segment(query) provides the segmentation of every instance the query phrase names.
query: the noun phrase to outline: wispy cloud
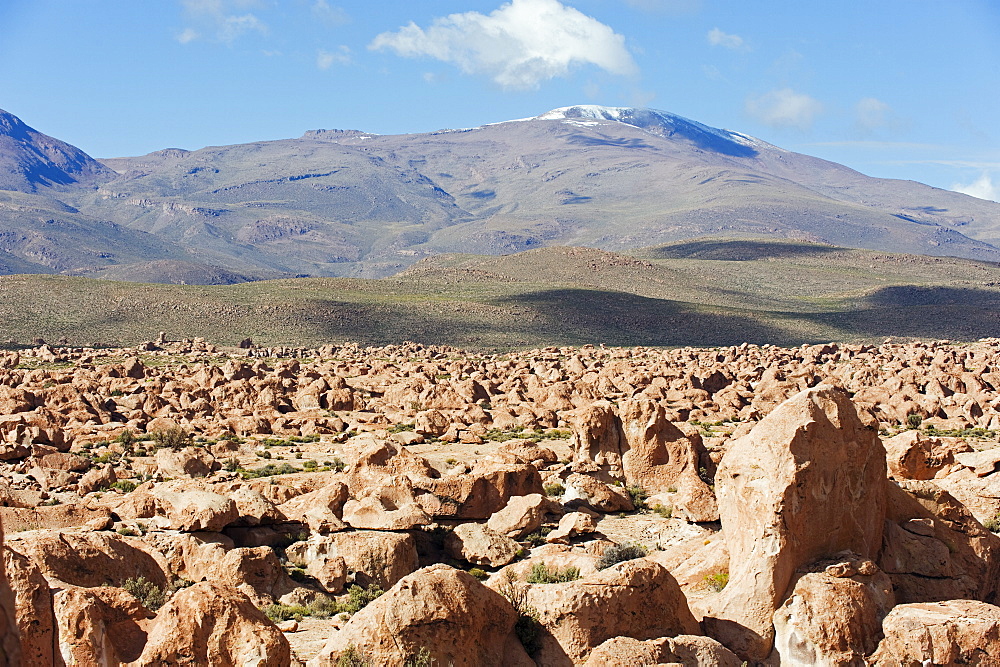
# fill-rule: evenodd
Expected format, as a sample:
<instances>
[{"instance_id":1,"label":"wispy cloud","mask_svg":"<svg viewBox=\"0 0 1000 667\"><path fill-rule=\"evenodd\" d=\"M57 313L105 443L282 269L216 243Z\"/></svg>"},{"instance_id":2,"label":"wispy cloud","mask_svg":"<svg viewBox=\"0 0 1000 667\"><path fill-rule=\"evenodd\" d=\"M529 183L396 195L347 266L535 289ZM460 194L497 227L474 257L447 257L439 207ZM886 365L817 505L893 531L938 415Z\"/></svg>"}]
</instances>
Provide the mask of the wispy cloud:
<instances>
[{"instance_id":1,"label":"wispy cloud","mask_svg":"<svg viewBox=\"0 0 1000 667\"><path fill-rule=\"evenodd\" d=\"M338 6L332 6L325 0L315 0L311 6L311 11L314 17L325 23L332 25L341 25L350 22L350 17L344 9Z\"/></svg>"},{"instance_id":2,"label":"wispy cloud","mask_svg":"<svg viewBox=\"0 0 1000 667\"><path fill-rule=\"evenodd\" d=\"M728 34L724 32L716 27L711 30L707 33L707 39L710 45L715 46L721 46L728 49L735 50L739 50L745 48L745 42L743 38L734 34Z\"/></svg>"},{"instance_id":3,"label":"wispy cloud","mask_svg":"<svg viewBox=\"0 0 1000 667\"><path fill-rule=\"evenodd\" d=\"M368 47L374 50L391 50L403 57L429 57L453 64L465 73L487 75L502 87L509 89L535 89L544 81L568 75L573 66L590 64L616 75L630 76L638 73L638 67L625 45L625 39L608 26L556 0L512 0L489 14L470 12L436 18L426 30L412 22L396 31L379 34Z\"/></svg>"},{"instance_id":4,"label":"wispy cloud","mask_svg":"<svg viewBox=\"0 0 1000 667\"><path fill-rule=\"evenodd\" d=\"M890 105L876 98L870 97L864 97L855 106L855 127L861 134L869 134L878 130L892 126L894 121Z\"/></svg>"},{"instance_id":5,"label":"wispy cloud","mask_svg":"<svg viewBox=\"0 0 1000 667\"><path fill-rule=\"evenodd\" d=\"M783 88L768 92L760 96L747 99L745 107L748 114L765 124L778 128L794 128L807 131L812 125L815 119L823 110L823 105L816 99L806 94L796 92L789 88Z\"/></svg>"},{"instance_id":6,"label":"wispy cloud","mask_svg":"<svg viewBox=\"0 0 1000 667\"><path fill-rule=\"evenodd\" d=\"M237 13L246 9L260 6L258 0L181 0L186 13L195 23L200 24L204 32L212 32L216 40L229 44L247 33L267 34L268 26L252 13ZM202 34L189 25L175 37L182 45L202 38Z\"/></svg>"},{"instance_id":7,"label":"wispy cloud","mask_svg":"<svg viewBox=\"0 0 1000 667\"><path fill-rule=\"evenodd\" d=\"M1000 182L994 183L990 173L984 171L978 179L968 184L957 183L952 185L952 190L975 197L996 202L1000 202Z\"/></svg>"},{"instance_id":8,"label":"wispy cloud","mask_svg":"<svg viewBox=\"0 0 1000 667\"><path fill-rule=\"evenodd\" d=\"M317 56L317 66L323 70L329 69L333 64L347 65L352 62L351 49L345 45L341 45L334 51L319 50Z\"/></svg>"}]
</instances>

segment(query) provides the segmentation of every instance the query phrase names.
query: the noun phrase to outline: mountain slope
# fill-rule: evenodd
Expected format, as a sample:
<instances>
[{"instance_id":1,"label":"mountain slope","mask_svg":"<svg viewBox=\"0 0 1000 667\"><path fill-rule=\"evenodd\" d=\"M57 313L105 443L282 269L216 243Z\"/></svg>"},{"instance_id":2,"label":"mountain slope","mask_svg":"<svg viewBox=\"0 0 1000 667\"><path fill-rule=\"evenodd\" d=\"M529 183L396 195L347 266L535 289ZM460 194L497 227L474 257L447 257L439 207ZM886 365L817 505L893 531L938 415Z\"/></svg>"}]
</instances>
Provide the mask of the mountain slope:
<instances>
[{"instance_id":1,"label":"mountain slope","mask_svg":"<svg viewBox=\"0 0 1000 667\"><path fill-rule=\"evenodd\" d=\"M871 249L1000 261L1000 205L910 182L870 178L841 165L784 150L743 134L714 128L658 110L581 106L554 110L531 119L421 134L382 136L357 131L315 130L293 139L186 150L168 149L137 157L106 159L101 166L67 170L76 183L36 182L31 187L78 226L79 235L46 236L47 250L68 258L43 263L52 271L134 278L143 275L145 263L166 260L187 263L155 266L160 279L212 282L301 275L379 277L399 272L424 257L444 252L502 254L557 244L624 250L709 236L785 238ZM85 226L96 226L98 247L118 233L132 250L78 257L70 239L86 249ZM34 220L13 200L0 218L0 241L21 221ZM37 258L15 244L0 245L0 249L37 264Z\"/></svg>"}]
</instances>

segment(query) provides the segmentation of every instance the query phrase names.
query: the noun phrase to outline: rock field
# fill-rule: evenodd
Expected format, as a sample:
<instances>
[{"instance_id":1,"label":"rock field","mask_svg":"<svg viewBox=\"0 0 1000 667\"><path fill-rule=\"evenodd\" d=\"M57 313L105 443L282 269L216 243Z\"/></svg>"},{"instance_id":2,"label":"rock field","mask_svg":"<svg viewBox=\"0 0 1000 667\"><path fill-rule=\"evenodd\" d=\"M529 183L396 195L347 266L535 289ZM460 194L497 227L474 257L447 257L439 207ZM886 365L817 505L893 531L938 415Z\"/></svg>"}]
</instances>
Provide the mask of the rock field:
<instances>
[{"instance_id":1,"label":"rock field","mask_svg":"<svg viewBox=\"0 0 1000 667\"><path fill-rule=\"evenodd\" d=\"M979 341L695 349L546 348L497 356L429 346L218 349L202 340L169 341L162 336L135 349L34 348L0 354L0 665L227 665L277 666L443 665L1000 665L1000 526L1000 338Z\"/></svg>"}]
</instances>

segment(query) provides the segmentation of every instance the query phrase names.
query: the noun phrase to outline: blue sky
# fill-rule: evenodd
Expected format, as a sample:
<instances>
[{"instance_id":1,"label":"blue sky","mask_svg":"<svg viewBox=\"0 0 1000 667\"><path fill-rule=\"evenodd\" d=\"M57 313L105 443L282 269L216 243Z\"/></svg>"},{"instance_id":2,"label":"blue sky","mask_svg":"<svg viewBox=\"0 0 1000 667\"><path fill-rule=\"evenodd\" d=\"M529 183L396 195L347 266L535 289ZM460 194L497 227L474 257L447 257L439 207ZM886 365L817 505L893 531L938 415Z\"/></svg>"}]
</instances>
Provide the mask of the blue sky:
<instances>
[{"instance_id":1,"label":"blue sky","mask_svg":"<svg viewBox=\"0 0 1000 667\"><path fill-rule=\"evenodd\" d=\"M838 161L873 176L910 179L1000 200L1000 8L998 0L734 1L692 0L375 0L1 0L0 5L0 106L38 129L101 157L141 154L167 147L188 148L299 136L307 129L336 128L386 133L421 132L533 116L555 107L582 104L649 106L758 137L782 147Z\"/></svg>"}]
</instances>

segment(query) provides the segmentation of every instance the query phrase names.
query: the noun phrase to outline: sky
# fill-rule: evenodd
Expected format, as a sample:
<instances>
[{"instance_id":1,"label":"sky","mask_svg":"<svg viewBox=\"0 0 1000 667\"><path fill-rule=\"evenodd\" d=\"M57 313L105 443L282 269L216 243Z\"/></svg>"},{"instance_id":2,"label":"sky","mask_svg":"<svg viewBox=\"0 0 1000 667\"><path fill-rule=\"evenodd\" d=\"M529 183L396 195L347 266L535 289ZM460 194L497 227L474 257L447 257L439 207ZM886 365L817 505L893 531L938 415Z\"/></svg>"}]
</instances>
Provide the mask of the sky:
<instances>
[{"instance_id":1,"label":"sky","mask_svg":"<svg viewBox=\"0 0 1000 667\"><path fill-rule=\"evenodd\" d=\"M77 146L95 157L138 155L169 147L188 148L297 137L308 129L355 129L384 134L435 131L534 116L554 108L579 104L652 107L714 126L744 132L781 147L839 162L874 177L909 179L998 201L1000 191L1000 0L374 0L0 0L0 106L40 131Z\"/></svg>"}]
</instances>

